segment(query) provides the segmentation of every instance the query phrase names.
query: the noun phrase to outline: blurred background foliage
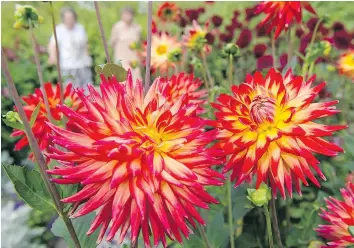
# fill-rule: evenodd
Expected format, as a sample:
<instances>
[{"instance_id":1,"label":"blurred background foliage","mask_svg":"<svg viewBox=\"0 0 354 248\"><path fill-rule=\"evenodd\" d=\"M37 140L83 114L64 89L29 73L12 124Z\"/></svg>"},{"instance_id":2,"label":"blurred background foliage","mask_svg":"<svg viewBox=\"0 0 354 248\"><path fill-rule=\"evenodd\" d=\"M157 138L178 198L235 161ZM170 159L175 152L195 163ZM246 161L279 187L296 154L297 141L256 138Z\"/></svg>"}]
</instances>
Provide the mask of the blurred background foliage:
<instances>
[{"instance_id":1,"label":"blurred background foliage","mask_svg":"<svg viewBox=\"0 0 354 248\"><path fill-rule=\"evenodd\" d=\"M346 153L333 158L319 156L321 167L328 181L323 182L320 189L312 185L308 187L303 187L303 198L294 194L293 199L282 200L277 201L279 223L282 234L283 241L286 247L310 247L315 240L320 240L313 229L322 221L318 216L318 210L324 203L323 198L329 196L339 197L339 189L344 186L346 176L354 167L354 126L337 134L331 140L345 147ZM39 85L28 32L13 29L13 16L16 2L1 2L2 36L2 47L7 48L15 52L13 61L9 63L10 69L20 95L26 95L33 92ZM266 244L265 235L265 220L260 209L248 209L244 190L250 186L245 184L232 190L233 198L233 208L235 223L236 247L262 247L261 244ZM324 120L326 124L334 123L347 124L351 125L354 120L354 114L352 98L354 91L353 86L347 78L340 76L336 72L328 70L328 65L332 65L340 53L338 49L332 48L330 64L322 63L316 64L314 71L318 76L318 82L322 80L327 82L326 92L322 96L322 101L330 99L339 99L338 109L343 110L340 114ZM62 6L71 6L77 11L79 16L78 20L86 29L89 41L89 49L95 65L104 64L105 58L94 7L92 2L53 2L57 24L60 20L59 11ZM201 211L207 222L206 233L213 248L228 248L227 200L225 187L215 187L208 190L220 201L220 205L212 205L210 211ZM136 22L143 27L143 39L146 34L146 16L147 6L146 2L99 2L103 25L107 37L110 36L112 25L120 19L120 9L125 6L132 6L136 11ZM30 240L30 243L53 245L53 236L48 229L54 221L52 213L41 213L34 210L24 219L20 216L22 222L28 225L26 230L17 229L28 233L27 229L32 230L29 235L23 237ZM183 9L205 7L205 12L198 20L203 23L214 14L221 15L225 19L221 31L230 21L234 10L238 10L243 16L245 9L256 4L255 2L216 2L211 5L200 2L178 2L178 6ZM56 69L46 65L47 57L45 49L52 33L52 25L50 17L50 4L43 2L21 2L21 4L29 4L34 6L44 18L44 24L34 31L43 51L41 58L45 80L56 82ZM344 23L347 31L354 32L354 19L353 2L311 2L320 17L327 13L330 18L328 28L336 21ZM2 163L14 163L20 165L27 165L31 164L26 158L29 150L13 151L15 139L10 137L11 130L2 123L1 127L2 157ZM269 38L261 37L253 40L249 46L241 50L242 57L237 58L235 80L239 84L243 79L246 72L251 73L257 69L256 59L251 56L254 45L262 41L269 46L266 50L270 53ZM212 74L219 86L223 85L227 78L226 74L227 62L216 50L208 58ZM1 115L13 109L13 103L5 87L6 83L2 74ZM200 233L197 230L183 246L173 243L173 248L185 247L190 248L203 247ZM2 180L3 201L8 202L12 199L19 201L11 187ZM171 34L180 34L182 28L177 24L168 24L167 28ZM279 55L287 50L287 40L280 40L278 44ZM248 28L253 29L262 17L258 16L251 20ZM222 87L213 89L216 95L226 90ZM161 2L154 2L153 6L155 12ZM304 23L310 18L309 14L304 14ZM294 68L299 72L300 65L295 63ZM299 39L294 46L299 48ZM6 211L10 211L12 206L7 206ZM30 246L17 246L21 248ZM286 203L291 207L285 207ZM15 226L10 230L18 228ZM195 71L198 77L199 72Z\"/></svg>"}]
</instances>

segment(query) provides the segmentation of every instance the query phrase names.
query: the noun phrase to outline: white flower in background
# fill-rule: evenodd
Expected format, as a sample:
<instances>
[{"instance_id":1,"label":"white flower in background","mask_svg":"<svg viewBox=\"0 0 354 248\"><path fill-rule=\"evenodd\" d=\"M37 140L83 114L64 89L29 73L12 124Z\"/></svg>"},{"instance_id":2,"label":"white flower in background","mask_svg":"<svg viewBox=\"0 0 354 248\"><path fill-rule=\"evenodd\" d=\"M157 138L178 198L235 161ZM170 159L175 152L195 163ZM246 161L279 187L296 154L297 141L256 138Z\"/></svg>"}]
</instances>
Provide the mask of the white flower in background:
<instances>
[{"instance_id":1,"label":"white flower in background","mask_svg":"<svg viewBox=\"0 0 354 248\"><path fill-rule=\"evenodd\" d=\"M27 224L27 223L31 209L28 205L23 205L15 209L15 203L11 201L6 203L6 205L2 206L1 213L1 248L45 248L44 245L30 243L33 238L38 236L42 234L45 230L45 228L34 228L30 229Z\"/></svg>"}]
</instances>

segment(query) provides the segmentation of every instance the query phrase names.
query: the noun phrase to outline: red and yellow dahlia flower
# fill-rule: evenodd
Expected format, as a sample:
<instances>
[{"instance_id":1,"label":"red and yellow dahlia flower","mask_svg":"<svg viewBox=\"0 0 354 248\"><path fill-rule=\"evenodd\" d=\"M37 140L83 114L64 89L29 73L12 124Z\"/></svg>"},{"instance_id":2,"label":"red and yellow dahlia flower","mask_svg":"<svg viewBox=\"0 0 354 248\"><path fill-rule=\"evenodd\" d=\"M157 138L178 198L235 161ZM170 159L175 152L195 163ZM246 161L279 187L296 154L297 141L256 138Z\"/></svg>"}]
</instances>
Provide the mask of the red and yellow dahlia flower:
<instances>
[{"instance_id":1,"label":"red and yellow dahlia flower","mask_svg":"<svg viewBox=\"0 0 354 248\"><path fill-rule=\"evenodd\" d=\"M341 190L343 201L341 201L332 197L326 199L327 209L329 210L321 209L320 217L330 224L320 225L316 230L319 235L329 241L326 247L339 248L344 247L348 247L354 245L354 241L353 230L349 230L350 228L353 229L354 223L354 184L349 183L346 188Z\"/></svg>"},{"instance_id":2,"label":"red and yellow dahlia flower","mask_svg":"<svg viewBox=\"0 0 354 248\"><path fill-rule=\"evenodd\" d=\"M41 103L39 112L37 117L32 127L32 131L39 145L42 150L46 150L51 143L49 135L51 131L49 127L46 125L46 121L48 121L47 113L44 102L43 94L40 88L35 88L34 93L22 98L25 103L24 110L29 121L33 112L38 104ZM57 104L61 104L60 97L60 88L59 83L55 86L48 82L44 86L48 99L51 115L55 121L61 121L63 116L61 112L57 107ZM72 84L68 84L65 89L64 96L64 103L71 108L79 110L83 108L72 88ZM20 150L29 145L27 137L24 131L15 129L11 135L13 137L22 137L16 144L14 150ZM31 153L29 158L33 159L33 153Z\"/></svg>"},{"instance_id":3,"label":"red and yellow dahlia flower","mask_svg":"<svg viewBox=\"0 0 354 248\"><path fill-rule=\"evenodd\" d=\"M181 44L176 37L170 36L166 33L157 34L157 33L152 35L151 52L151 66L153 70L160 70L161 74L167 72L169 68L175 68L177 62L173 60L171 56L175 53L181 53ZM146 44L145 49L142 55L144 58L147 56L146 49Z\"/></svg>"},{"instance_id":4,"label":"red and yellow dahlia flower","mask_svg":"<svg viewBox=\"0 0 354 248\"><path fill-rule=\"evenodd\" d=\"M350 50L342 55L339 59L337 65L338 69L340 73L349 77L353 79L354 81L354 50Z\"/></svg>"},{"instance_id":5,"label":"red and yellow dahlia flower","mask_svg":"<svg viewBox=\"0 0 354 248\"><path fill-rule=\"evenodd\" d=\"M65 147L66 152L53 148L50 157L59 161L62 165L55 168L47 173L63 176L53 181L60 184L74 184L79 183L84 187L77 193L61 201L68 203L83 203L82 207L75 212L71 217L79 217L98 209L98 213L87 234L93 233L100 225L99 243L111 222L111 225L106 240L111 241L119 230L121 243L129 228L131 232L131 241L135 242L141 230L146 247L151 247L149 237L152 233L155 246L161 241L166 248L166 235L173 240L182 241L181 233L187 237L192 231L186 223L187 220L193 227L197 222L205 224L195 207L208 208L208 203L218 203L215 199L206 192L204 185L222 185L223 176L211 169L212 165L222 163L221 159L214 157L212 150L206 147L215 137L215 132L205 132L203 127L205 122L196 115L197 105L191 106L186 105L184 96L173 103L168 102L164 92L159 91L160 78L156 79L144 98L143 93L143 86L140 80L133 82L131 73L128 72L127 80L123 83L100 83L102 96L91 87L89 96L85 96L82 92L78 92L80 98L88 110L87 118L65 106L60 107L64 114L81 129L81 133L67 131L49 124L54 132L53 143Z\"/></svg>"},{"instance_id":6,"label":"red and yellow dahlia flower","mask_svg":"<svg viewBox=\"0 0 354 248\"><path fill-rule=\"evenodd\" d=\"M168 102L172 104L178 101L180 97L185 96L187 100L188 104L191 104L191 106L198 105L199 114L204 110L203 106L206 102L207 90L203 89L200 89L203 83L200 78L196 78L193 74L180 73L173 75L169 78L162 79L160 84L161 88L160 91L165 95Z\"/></svg>"},{"instance_id":7,"label":"red and yellow dahlia flower","mask_svg":"<svg viewBox=\"0 0 354 248\"><path fill-rule=\"evenodd\" d=\"M204 28L202 28L194 19L192 25L193 26L188 26L186 29L185 33L183 36L183 42L186 47L193 50L199 50L204 49L204 48L206 44L206 38L205 38L208 32L209 23L208 22L206 23Z\"/></svg>"},{"instance_id":8,"label":"red and yellow dahlia flower","mask_svg":"<svg viewBox=\"0 0 354 248\"><path fill-rule=\"evenodd\" d=\"M275 27L275 34L274 38L277 39L280 34L284 29L287 30L294 20L298 23L302 23L302 10L303 8L312 13L316 15L315 11L308 2L304 1L264 1L257 6L257 13L262 13L266 14L265 19L259 24L263 25L270 24L269 28L268 33Z\"/></svg>"},{"instance_id":9,"label":"red and yellow dahlia flower","mask_svg":"<svg viewBox=\"0 0 354 248\"><path fill-rule=\"evenodd\" d=\"M180 10L175 3L165 2L159 6L157 14L158 18L162 21L167 22L174 22L179 20L180 12Z\"/></svg>"},{"instance_id":10,"label":"red and yellow dahlia flower","mask_svg":"<svg viewBox=\"0 0 354 248\"><path fill-rule=\"evenodd\" d=\"M277 188L285 199L284 186L292 197L292 184L295 183L297 192L301 195L300 180L306 185L308 185L306 177L310 179L315 185L320 186L311 169L315 170L321 178L325 179L318 165L319 161L314 157L313 152L329 156L334 156L343 151L340 147L325 140L320 136L330 136L335 131L341 130L347 126L332 126L315 123L315 119L332 115L341 112L333 106L339 101L334 101L322 103L311 103L325 85L325 81L311 89L315 76L307 81L303 81L302 77L293 75L289 69L285 77L272 68L264 78L261 73L257 72L253 76L248 75L244 83L239 86L234 85L232 88L233 96L222 94L218 99L218 103L211 104L219 111L215 114L218 120L215 124L219 129L218 138L220 142L216 145L224 150L225 155L231 156L223 172L233 169L231 179L236 181L236 186L240 184L253 173L257 175L256 188L263 182L270 184L275 196Z\"/></svg>"}]
</instances>

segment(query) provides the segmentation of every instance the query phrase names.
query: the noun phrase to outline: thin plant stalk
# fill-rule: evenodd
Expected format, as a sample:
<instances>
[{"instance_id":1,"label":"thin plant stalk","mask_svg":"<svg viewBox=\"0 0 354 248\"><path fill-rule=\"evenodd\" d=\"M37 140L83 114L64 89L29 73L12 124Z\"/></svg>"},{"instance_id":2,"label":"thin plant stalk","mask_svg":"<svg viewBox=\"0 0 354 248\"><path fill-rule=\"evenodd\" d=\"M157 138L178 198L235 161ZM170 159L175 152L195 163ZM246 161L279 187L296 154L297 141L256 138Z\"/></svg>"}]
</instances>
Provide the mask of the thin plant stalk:
<instances>
[{"instance_id":1,"label":"thin plant stalk","mask_svg":"<svg viewBox=\"0 0 354 248\"><path fill-rule=\"evenodd\" d=\"M53 4L51 0L50 3L51 9L52 23L53 31L55 43L56 49L56 63L58 74L58 81L60 88L60 99L62 104L64 104L64 92L62 78L61 70L60 65L60 56L58 40L57 35L56 28L56 24L55 20Z\"/></svg>"},{"instance_id":2,"label":"thin plant stalk","mask_svg":"<svg viewBox=\"0 0 354 248\"><path fill-rule=\"evenodd\" d=\"M49 121L54 124L54 120L51 114L50 108L46 91L44 87L44 81L40 63L39 55L38 51L37 44L34 32L32 26L31 22L29 26L31 28L29 29L32 42L33 52L34 52L34 56L37 72L39 78L41 89L42 87L42 92L44 100L45 107L48 117Z\"/></svg>"},{"instance_id":3,"label":"thin plant stalk","mask_svg":"<svg viewBox=\"0 0 354 248\"><path fill-rule=\"evenodd\" d=\"M207 89L208 93L211 93L209 92L210 88L209 82L208 80L206 71L203 65L201 65L201 70L205 84L205 85Z\"/></svg>"},{"instance_id":4,"label":"thin plant stalk","mask_svg":"<svg viewBox=\"0 0 354 248\"><path fill-rule=\"evenodd\" d=\"M288 49L287 54L288 60L288 64L289 66L292 58L293 48L293 29L290 25L288 32Z\"/></svg>"},{"instance_id":5,"label":"thin plant stalk","mask_svg":"<svg viewBox=\"0 0 354 248\"><path fill-rule=\"evenodd\" d=\"M148 1L148 13L147 32L147 43L146 50L147 48L146 65L145 77L144 90L146 94L147 92L150 84L150 80L151 74L150 76L151 60L151 52L152 34L152 1Z\"/></svg>"},{"instance_id":6,"label":"thin plant stalk","mask_svg":"<svg viewBox=\"0 0 354 248\"><path fill-rule=\"evenodd\" d=\"M277 241L279 248L283 248L282 242L281 239L281 235L279 227L277 215L276 210L275 200L272 196L271 203L271 212L272 216L273 228L275 233L275 237Z\"/></svg>"},{"instance_id":7,"label":"thin plant stalk","mask_svg":"<svg viewBox=\"0 0 354 248\"><path fill-rule=\"evenodd\" d=\"M317 22L314 29L309 46L308 47L308 51L311 51L313 45L318 31L319 27L321 23L322 19L320 18ZM310 66L307 61L309 53L310 52L307 52L305 58L305 59L302 70L302 74L303 78L307 77L309 66Z\"/></svg>"},{"instance_id":8,"label":"thin plant stalk","mask_svg":"<svg viewBox=\"0 0 354 248\"><path fill-rule=\"evenodd\" d=\"M230 54L229 57L229 86L231 87L233 84L233 55Z\"/></svg>"},{"instance_id":9,"label":"thin plant stalk","mask_svg":"<svg viewBox=\"0 0 354 248\"><path fill-rule=\"evenodd\" d=\"M275 34L273 31L273 35L271 39L272 56L273 58L273 67L276 68L277 68L277 62L276 62L277 60L276 55L275 40Z\"/></svg>"},{"instance_id":10,"label":"thin plant stalk","mask_svg":"<svg viewBox=\"0 0 354 248\"><path fill-rule=\"evenodd\" d=\"M101 38L102 40L105 52L107 63L111 63L111 60L109 55L107 43L103 27L101 19L100 12L99 8L98 3L97 1L94 1L95 11L96 9L96 14L99 26Z\"/></svg>"},{"instance_id":11,"label":"thin plant stalk","mask_svg":"<svg viewBox=\"0 0 354 248\"><path fill-rule=\"evenodd\" d=\"M232 203L231 180L231 174L230 177L227 181L227 190L228 198L227 196L228 202L228 216L229 232L230 244L230 248L235 248L234 237L233 217L232 207Z\"/></svg>"},{"instance_id":12,"label":"thin plant stalk","mask_svg":"<svg viewBox=\"0 0 354 248\"><path fill-rule=\"evenodd\" d=\"M209 84L212 88L214 86L214 82L213 82L209 68L207 62L206 57L204 51L201 51L201 56L203 65L208 77L209 83Z\"/></svg>"},{"instance_id":13,"label":"thin plant stalk","mask_svg":"<svg viewBox=\"0 0 354 248\"><path fill-rule=\"evenodd\" d=\"M264 213L266 218L267 230L269 246L270 248L274 248L273 237L271 223L270 210L269 212L268 204L264 204L263 209L264 207Z\"/></svg>"},{"instance_id":14,"label":"thin plant stalk","mask_svg":"<svg viewBox=\"0 0 354 248\"><path fill-rule=\"evenodd\" d=\"M1 64L2 70L4 74L9 87L9 89L21 120L24 126L25 132L30 146L34 154L35 159L39 166L39 171L42 178L47 189L50 194L55 205L55 207L58 213L62 218L74 242L76 248L81 248L79 241L74 228L71 221L67 215L63 210L62 204L60 201L60 197L56 187L51 181L51 177L46 173L47 166L43 155L36 140L29 123L19 96L12 77L8 68L7 60L2 49Z\"/></svg>"},{"instance_id":15,"label":"thin plant stalk","mask_svg":"<svg viewBox=\"0 0 354 248\"><path fill-rule=\"evenodd\" d=\"M198 231L199 231L206 246L206 248L211 248L211 246L208 239L204 229L203 226L199 223L196 224Z\"/></svg>"}]
</instances>

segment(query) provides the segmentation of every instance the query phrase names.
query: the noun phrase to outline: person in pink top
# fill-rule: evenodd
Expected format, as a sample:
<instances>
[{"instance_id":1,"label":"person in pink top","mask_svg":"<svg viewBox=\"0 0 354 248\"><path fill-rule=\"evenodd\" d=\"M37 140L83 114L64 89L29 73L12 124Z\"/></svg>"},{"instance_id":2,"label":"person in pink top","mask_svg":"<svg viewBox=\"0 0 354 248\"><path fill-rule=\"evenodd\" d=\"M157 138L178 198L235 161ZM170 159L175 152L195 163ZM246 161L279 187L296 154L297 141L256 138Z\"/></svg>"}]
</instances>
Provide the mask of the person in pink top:
<instances>
[{"instance_id":1,"label":"person in pink top","mask_svg":"<svg viewBox=\"0 0 354 248\"><path fill-rule=\"evenodd\" d=\"M134 79L139 78L141 79L141 73L140 68L136 65L139 60L137 51L132 49L131 50L131 45L135 43L139 42L141 35L141 26L137 24L133 21L135 13L131 7L124 7L121 12L121 20L114 24L111 34L110 43L112 45L114 54L114 61L116 64L119 60L122 64L122 65L126 70L131 69ZM131 65L135 64L135 66Z\"/></svg>"}]
</instances>

